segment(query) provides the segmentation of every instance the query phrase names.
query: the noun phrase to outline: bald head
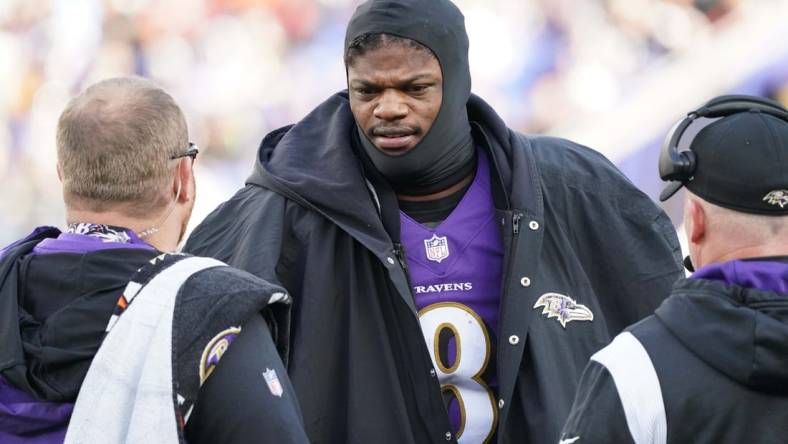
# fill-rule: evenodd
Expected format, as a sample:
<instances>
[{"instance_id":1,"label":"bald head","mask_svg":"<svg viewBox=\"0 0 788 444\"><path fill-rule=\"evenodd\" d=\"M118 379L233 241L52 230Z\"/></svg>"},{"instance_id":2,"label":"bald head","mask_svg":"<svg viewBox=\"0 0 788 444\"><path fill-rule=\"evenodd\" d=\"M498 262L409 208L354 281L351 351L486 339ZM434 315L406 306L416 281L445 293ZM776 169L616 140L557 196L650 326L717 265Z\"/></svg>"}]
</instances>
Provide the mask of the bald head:
<instances>
[{"instance_id":1,"label":"bald head","mask_svg":"<svg viewBox=\"0 0 788 444\"><path fill-rule=\"evenodd\" d=\"M70 209L98 212L111 210L141 216L153 214L166 206L174 164L169 160L172 156L183 152L188 146L187 126L182 112L170 95L150 81L140 78L114 78L95 84L69 102L59 119L57 135L58 166L63 183L65 204Z\"/></svg>"},{"instance_id":2,"label":"bald head","mask_svg":"<svg viewBox=\"0 0 788 444\"><path fill-rule=\"evenodd\" d=\"M715 205L687 191L684 211L685 227L691 254L696 267L701 267L710 263L721 262L734 259L788 255L788 216L769 216L739 212Z\"/></svg>"}]
</instances>

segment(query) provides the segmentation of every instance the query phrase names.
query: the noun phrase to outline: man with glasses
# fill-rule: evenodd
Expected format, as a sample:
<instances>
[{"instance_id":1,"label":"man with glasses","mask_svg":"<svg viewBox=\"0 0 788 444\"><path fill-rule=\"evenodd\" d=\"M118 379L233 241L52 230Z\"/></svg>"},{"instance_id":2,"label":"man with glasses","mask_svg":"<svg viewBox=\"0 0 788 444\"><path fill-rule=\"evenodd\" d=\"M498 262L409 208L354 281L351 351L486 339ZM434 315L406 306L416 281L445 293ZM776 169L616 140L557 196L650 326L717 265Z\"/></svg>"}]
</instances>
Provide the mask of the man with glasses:
<instances>
[{"instance_id":1,"label":"man with glasses","mask_svg":"<svg viewBox=\"0 0 788 444\"><path fill-rule=\"evenodd\" d=\"M183 237L195 200L194 162L199 149L188 141L187 125L180 109L167 93L149 81L138 78L116 78L93 85L70 102L60 117L57 133L57 171L62 182L68 228L41 227L0 252L0 442L127 442L256 442L307 442L296 400L276 348L285 338L289 296L280 288L212 259L173 254ZM254 356L245 356L237 344L256 350Z\"/></svg>"}]
</instances>

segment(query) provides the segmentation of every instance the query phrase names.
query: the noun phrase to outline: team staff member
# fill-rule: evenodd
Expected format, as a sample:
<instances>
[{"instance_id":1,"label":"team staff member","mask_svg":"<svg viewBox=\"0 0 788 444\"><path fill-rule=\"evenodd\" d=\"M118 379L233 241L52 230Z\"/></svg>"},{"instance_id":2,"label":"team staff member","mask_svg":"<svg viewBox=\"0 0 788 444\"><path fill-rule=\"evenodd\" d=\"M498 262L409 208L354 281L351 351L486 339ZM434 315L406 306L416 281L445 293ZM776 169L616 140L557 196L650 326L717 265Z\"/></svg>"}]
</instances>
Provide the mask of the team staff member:
<instances>
[{"instance_id":1,"label":"team staff member","mask_svg":"<svg viewBox=\"0 0 788 444\"><path fill-rule=\"evenodd\" d=\"M68 226L66 232L44 226L0 252L0 443L82 443L145 442L174 443L186 438L189 443L306 442L297 402L261 311L275 315L286 298L281 289L212 259L170 255L182 237L195 200L193 165L198 150L189 144L185 117L170 96L151 82L136 78L119 78L98 82L70 102L59 119L57 139L57 170L62 181ZM256 353L246 357L235 348L252 347Z\"/></svg>"},{"instance_id":2,"label":"team staff member","mask_svg":"<svg viewBox=\"0 0 788 444\"><path fill-rule=\"evenodd\" d=\"M661 167L662 176L676 181L662 195L666 200L684 184L688 190L684 206L685 227L692 261L699 269L691 278L678 281L669 297L655 313L622 333L607 347L593 356L585 371L561 443L655 443L736 443L771 444L784 443L788 434L788 246L788 111L777 103L755 97L723 95L691 114L667 140ZM684 132L687 145L691 151L679 153L678 146ZM692 139L690 128L701 131Z\"/></svg>"},{"instance_id":3,"label":"team staff member","mask_svg":"<svg viewBox=\"0 0 788 444\"><path fill-rule=\"evenodd\" d=\"M347 29L345 56L349 91L332 96L297 124L272 132L262 142L255 170L245 187L213 213L194 231L185 250L215 257L284 286L295 298L289 372L303 409L308 436L315 443L358 443L493 442L556 442L585 360L621 330L655 308L679 274L678 245L670 220L598 153L562 139L526 136L511 131L483 100L471 94L467 37L461 12L447 0L368 1L358 8Z\"/></svg>"}]
</instances>

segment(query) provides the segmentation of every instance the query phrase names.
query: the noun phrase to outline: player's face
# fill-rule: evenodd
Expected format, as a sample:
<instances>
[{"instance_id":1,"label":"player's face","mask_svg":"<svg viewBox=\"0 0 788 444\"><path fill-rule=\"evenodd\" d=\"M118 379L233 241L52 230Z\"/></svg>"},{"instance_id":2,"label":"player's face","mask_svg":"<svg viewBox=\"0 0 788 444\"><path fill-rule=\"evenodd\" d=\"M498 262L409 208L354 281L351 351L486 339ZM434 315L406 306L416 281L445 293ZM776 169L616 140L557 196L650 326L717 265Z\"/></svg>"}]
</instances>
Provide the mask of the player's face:
<instances>
[{"instance_id":1,"label":"player's face","mask_svg":"<svg viewBox=\"0 0 788 444\"><path fill-rule=\"evenodd\" d=\"M394 156L402 155L416 147L430 128L439 113L442 99L442 75L440 66L436 58L428 52L398 44L393 44L367 52L355 59L353 64L348 66L348 82L351 108L356 122L375 146L386 154Z\"/></svg>"}]
</instances>

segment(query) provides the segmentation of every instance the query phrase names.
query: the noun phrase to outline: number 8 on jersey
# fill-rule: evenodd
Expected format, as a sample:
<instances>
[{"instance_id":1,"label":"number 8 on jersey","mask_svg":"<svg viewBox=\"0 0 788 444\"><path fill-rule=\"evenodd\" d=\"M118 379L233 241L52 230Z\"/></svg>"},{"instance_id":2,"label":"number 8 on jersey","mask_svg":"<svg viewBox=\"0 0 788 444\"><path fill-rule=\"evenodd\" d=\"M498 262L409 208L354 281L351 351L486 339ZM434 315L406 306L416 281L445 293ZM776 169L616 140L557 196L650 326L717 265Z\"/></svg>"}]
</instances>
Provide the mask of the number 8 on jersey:
<instances>
[{"instance_id":1,"label":"number 8 on jersey","mask_svg":"<svg viewBox=\"0 0 788 444\"><path fill-rule=\"evenodd\" d=\"M497 413L493 393L483 381L482 377L490 360L491 342L489 334L482 319L468 306L453 302L442 302L430 305L422 309L419 314L422 331L445 397L454 398L459 408L459 424L456 433L459 444L486 443L492 437L497 419Z\"/></svg>"}]
</instances>

